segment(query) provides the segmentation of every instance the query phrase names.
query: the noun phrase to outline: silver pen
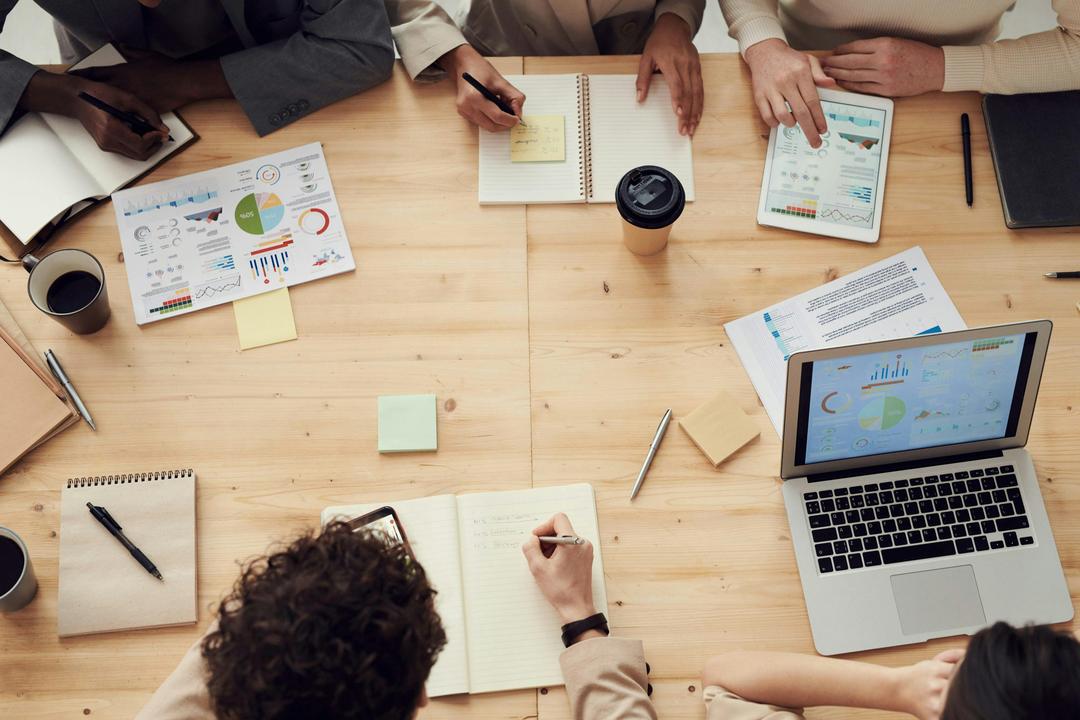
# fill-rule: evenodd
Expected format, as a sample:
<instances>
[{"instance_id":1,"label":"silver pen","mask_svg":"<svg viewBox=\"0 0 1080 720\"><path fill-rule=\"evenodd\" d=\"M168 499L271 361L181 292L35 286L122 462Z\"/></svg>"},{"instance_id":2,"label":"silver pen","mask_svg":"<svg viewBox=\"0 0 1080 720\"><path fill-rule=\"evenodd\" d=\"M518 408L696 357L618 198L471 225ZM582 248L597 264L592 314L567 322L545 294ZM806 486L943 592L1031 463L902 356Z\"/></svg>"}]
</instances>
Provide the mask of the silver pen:
<instances>
[{"instance_id":1,"label":"silver pen","mask_svg":"<svg viewBox=\"0 0 1080 720\"><path fill-rule=\"evenodd\" d=\"M61 384L72 400L76 408L79 413L92 429L96 431L96 426L88 410L73 386L60 364L58 360L50 348L44 354L46 362L51 372Z\"/></svg>"},{"instance_id":2,"label":"silver pen","mask_svg":"<svg viewBox=\"0 0 1080 720\"><path fill-rule=\"evenodd\" d=\"M539 542L544 543L558 545L581 545L585 543L585 539L574 535L560 535L558 536L539 536Z\"/></svg>"},{"instance_id":3,"label":"silver pen","mask_svg":"<svg viewBox=\"0 0 1080 720\"><path fill-rule=\"evenodd\" d=\"M655 434L642 467L638 475L629 500L633 501L640 489L651 465L661 442L665 434L671 419L672 412L669 408L662 418Z\"/></svg>"}]
</instances>

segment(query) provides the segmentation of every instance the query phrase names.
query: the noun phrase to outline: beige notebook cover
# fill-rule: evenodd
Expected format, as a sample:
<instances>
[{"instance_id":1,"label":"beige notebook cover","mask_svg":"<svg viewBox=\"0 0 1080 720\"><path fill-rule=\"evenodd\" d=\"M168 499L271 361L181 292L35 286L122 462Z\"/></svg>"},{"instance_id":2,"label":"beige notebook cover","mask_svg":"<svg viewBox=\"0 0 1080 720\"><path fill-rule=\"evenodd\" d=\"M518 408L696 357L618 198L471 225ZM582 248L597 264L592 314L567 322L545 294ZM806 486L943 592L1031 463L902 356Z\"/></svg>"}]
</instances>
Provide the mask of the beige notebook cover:
<instances>
[{"instance_id":1,"label":"beige notebook cover","mask_svg":"<svg viewBox=\"0 0 1080 720\"><path fill-rule=\"evenodd\" d=\"M58 620L58 633L61 637L104 632L195 623L197 618L195 475L191 469L148 473L69 479L62 490ZM162 582L148 573L87 509L86 502L105 507L125 534L156 566L164 577Z\"/></svg>"}]
</instances>

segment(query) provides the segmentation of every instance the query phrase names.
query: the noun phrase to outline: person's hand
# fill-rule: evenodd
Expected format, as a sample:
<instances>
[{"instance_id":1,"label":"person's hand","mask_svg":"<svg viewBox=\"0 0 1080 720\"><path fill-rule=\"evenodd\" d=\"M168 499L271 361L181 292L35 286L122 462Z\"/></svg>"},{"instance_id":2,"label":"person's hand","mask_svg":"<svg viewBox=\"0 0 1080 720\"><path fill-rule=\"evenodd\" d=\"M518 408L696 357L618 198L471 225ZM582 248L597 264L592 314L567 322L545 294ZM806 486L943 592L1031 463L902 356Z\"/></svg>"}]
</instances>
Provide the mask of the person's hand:
<instances>
[{"instance_id":1,"label":"person's hand","mask_svg":"<svg viewBox=\"0 0 1080 720\"><path fill-rule=\"evenodd\" d=\"M798 122L811 147L817 148L821 145L820 135L828 129L816 87L836 87L836 82L825 74L821 64L815 56L794 50L782 40L774 38L751 45L743 55L751 70L753 99L764 122L774 129L779 123L790 128Z\"/></svg>"},{"instance_id":2,"label":"person's hand","mask_svg":"<svg viewBox=\"0 0 1080 720\"><path fill-rule=\"evenodd\" d=\"M643 102L648 96L652 73L657 70L663 74L669 86L672 108L678 119L679 132L684 135L693 135L702 117L704 101L704 95L699 54L692 42L691 29L683 19L672 13L663 13L656 21L645 44L640 60L636 85L638 102Z\"/></svg>"},{"instance_id":3,"label":"person's hand","mask_svg":"<svg viewBox=\"0 0 1080 720\"><path fill-rule=\"evenodd\" d=\"M139 97L122 89L106 84L83 80L78 83L70 107L73 115L80 122L102 150L116 153L138 160L145 160L157 150L169 135L169 130L156 111ZM140 136L124 122L78 98L78 91L84 92L118 109L137 114L157 130Z\"/></svg>"},{"instance_id":4,"label":"person's hand","mask_svg":"<svg viewBox=\"0 0 1080 720\"><path fill-rule=\"evenodd\" d=\"M438 63L456 82L457 91L456 106L459 114L474 124L491 132L505 130L517 125L523 112L525 95L512 85L484 58L468 44L463 44L440 57ZM515 111L514 115L506 114L494 104L486 99L461 76L467 72L508 104Z\"/></svg>"},{"instance_id":5,"label":"person's hand","mask_svg":"<svg viewBox=\"0 0 1080 720\"><path fill-rule=\"evenodd\" d=\"M197 81L186 69L187 63L177 62L161 54L124 47L124 53L129 62L110 66L95 67L72 71L73 75L119 88L143 100L159 113L172 111L198 99Z\"/></svg>"},{"instance_id":6,"label":"person's hand","mask_svg":"<svg viewBox=\"0 0 1080 720\"><path fill-rule=\"evenodd\" d=\"M901 705L906 712L922 720L938 720L944 705L951 677L964 655L964 649L954 648L942 652L930 660L925 660L910 666L898 668L899 678L898 692Z\"/></svg>"},{"instance_id":7,"label":"person's hand","mask_svg":"<svg viewBox=\"0 0 1080 720\"><path fill-rule=\"evenodd\" d=\"M522 548L530 570L540 590L561 618L564 624L584 619L595 614L592 589L592 567L594 551L592 544L586 540L583 545L555 545L541 544L539 536L573 535L575 531L566 515L559 513L535 529Z\"/></svg>"},{"instance_id":8,"label":"person's hand","mask_svg":"<svg viewBox=\"0 0 1080 720\"><path fill-rule=\"evenodd\" d=\"M945 74L944 52L941 48L912 40L889 37L881 37L873 39L859 40L839 46L831 54L822 59L822 66L826 75L835 80L842 88L858 92L894 97L910 96L943 89Z\"/></svg>"}]
</instances>

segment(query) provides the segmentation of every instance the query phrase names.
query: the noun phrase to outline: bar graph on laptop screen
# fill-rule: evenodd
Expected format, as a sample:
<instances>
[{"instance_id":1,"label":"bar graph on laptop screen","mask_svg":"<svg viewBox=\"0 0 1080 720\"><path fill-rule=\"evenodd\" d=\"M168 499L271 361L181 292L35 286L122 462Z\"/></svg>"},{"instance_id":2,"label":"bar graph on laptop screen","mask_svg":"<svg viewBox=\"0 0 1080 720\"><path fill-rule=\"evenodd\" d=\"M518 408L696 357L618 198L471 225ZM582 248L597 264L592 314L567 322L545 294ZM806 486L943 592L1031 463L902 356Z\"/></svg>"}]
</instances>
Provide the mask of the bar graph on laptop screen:
<instances>
[{"instance_id":1,"label":"bar graph on laptop screen","mask_svg":"<svg viewBox=\"0 0 1080 720\"><path fill-rule=\"evenodd\" d=\"M810 463L1005 437L1025 343L1025 334L928 346L884 353L876 352L814 362L812 372L805 463Z\"/></svg>"}]
</instances>

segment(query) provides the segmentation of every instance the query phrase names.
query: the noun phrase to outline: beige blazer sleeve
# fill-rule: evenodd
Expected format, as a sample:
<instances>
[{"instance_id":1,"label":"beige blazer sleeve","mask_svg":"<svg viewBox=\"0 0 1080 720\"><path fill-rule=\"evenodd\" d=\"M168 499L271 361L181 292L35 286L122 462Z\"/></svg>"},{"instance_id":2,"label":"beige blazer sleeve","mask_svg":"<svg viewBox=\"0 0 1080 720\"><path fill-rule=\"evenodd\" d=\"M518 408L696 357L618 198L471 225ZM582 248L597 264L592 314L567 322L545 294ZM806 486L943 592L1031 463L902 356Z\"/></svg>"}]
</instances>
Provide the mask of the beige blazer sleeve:
<instances>
[{"instance_id":1,"label":"beige blazer sleeve","mask_svg":"<svg viewBox=\"0 0 1080 720\"><path fill-rule=\"evenodd\" d=\"M136 716L136 720L215 720L215 714L211 709L210 700L207 688L207 671L201 651L202 637L186 653L177 667L153 695L150 700Z\"/></svg>"},{"instance_id":2,"label":"beige blazer sleeve","mask_svg":"<svg viewBox=\"0 0 1080 720\"><path fill-rule=\"evenodd\" d=\"M448 14L432 0L384 0L394 40L403 63L411 79L416 79L442 55L466 42L464 35Z\"/></svg>"},{"instance_id":3,"label":"beige blazer sleeve","mask_svg":"<svg viewBox=\"0 0 1080 720\"><path fill-rule=\"evenodd\" d=\"M585 640L564 651L559 659L573 716L577 720L657 720L657 715L647 692L648 684L643 645L639 640L604 637Z\"/></svg>"},{"instance_id":4,"label":"beige blazer sleeve","mask_svg":"<svg viewBox=\"0 0 1080 720\"><path fill-rule=\"evenodd\" d=\"M705 688L703 696L706 706L706 720L805 720L803 710L756 703L747 700L718 686L710 686Z\"/></svg>"},{"instance_id":5,"label":"beige blazer sleeve","mask_svg":"<svg viewBox=\"0 0 1080 720\"><path fill-rule=\"evenodd\" d=\"M1057 14L1058 28L1017 38L972 46L943 46L945 57L944 91L976 91L1001 94L1062 91L1080 89L1080 0L1053 0L1052 5Z\"/></svg>"}]
</instances>

